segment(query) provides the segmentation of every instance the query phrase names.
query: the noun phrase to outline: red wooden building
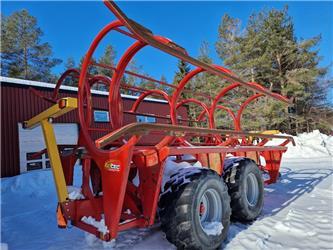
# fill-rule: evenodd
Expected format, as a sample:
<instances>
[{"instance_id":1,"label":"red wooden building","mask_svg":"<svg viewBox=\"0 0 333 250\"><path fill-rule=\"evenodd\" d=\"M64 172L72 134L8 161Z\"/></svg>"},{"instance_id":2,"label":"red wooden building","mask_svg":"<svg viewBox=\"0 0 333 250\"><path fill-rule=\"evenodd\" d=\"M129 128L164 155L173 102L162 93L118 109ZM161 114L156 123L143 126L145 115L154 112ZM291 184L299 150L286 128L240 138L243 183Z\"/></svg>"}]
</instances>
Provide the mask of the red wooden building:
<instances>
[{"instance_id":1,"label":"red wooden building","mask_svg":"<svg viewBox=\"0 0 333 250\"><path fill-rule=\"evenodd\" d=\"M32 92L30 88L34 88L42 94L47 96L51 96L55 85L48 83L17 79L4 77L0 77L1 85L1 177L13 176L29 170L48 168L50 166L46 153L36 159L31 159L31 155L44 149L45 146L40 126L32 130L26 130L22 128L22 122L41 112L52 105ZM169 119L160 117L160 116L168 116L169 109L167 101L155 99L146 98L139 108L136 114L126 113L124 119L126 123L143 121L148 122L169 123ZM76 144L78 137L78 132L80 128L76 110L69 113L54 120L54 126L58 144L67 145L71 145ZM99 128L111 128L109 121L108 108L108 92L92 90L93 100L94 127ZM60 89L60 96L64 97L68 96L73 97L77 96L77 87L62 86ZM129 110L137 97L128 95L122 95L124 106L124 110ZM186 108L182 107L179 113L183 118L186 118ZM158 141L158 138L145 138L153 142ZM148 115L158 113L158 118Z\"/></svg>"}]
</instances>

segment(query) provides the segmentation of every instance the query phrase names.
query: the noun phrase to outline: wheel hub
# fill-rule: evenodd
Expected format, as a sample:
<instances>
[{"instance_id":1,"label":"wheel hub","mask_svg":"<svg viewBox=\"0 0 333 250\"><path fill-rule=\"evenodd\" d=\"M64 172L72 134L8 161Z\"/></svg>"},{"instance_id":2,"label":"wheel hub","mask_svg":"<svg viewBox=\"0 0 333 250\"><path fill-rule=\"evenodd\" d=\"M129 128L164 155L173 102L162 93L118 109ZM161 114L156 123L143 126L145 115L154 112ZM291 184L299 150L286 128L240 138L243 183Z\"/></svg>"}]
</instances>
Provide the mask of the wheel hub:
<instances>
[{"instance_id":1,"label":"wheel hub","mask_svg":"<svg viewBox=\"0 0 333 250\"><path fill-rule=\"evenodd\" d=\"M199 212L200 216L202 216L206 211L206 210L205 206L203 202L200 203Z\"/></svg>"},{"instance_id":2,"label":"wheel hub","mask_svg":"<svg viewBox=\"0 0 333 250\"><path fill-rule=\"evenodd\" d=\"M258 182L256 177L253 173L249 173L246 179L246 183L245 188L246 197L247 201L250 206L254 206L257 204L259 196L259 187Z\"/></svg>"},{"instance_id":3,"label":"wheel hub","mask_svg":"<svg viewBox=\"0 0 333 250\"><path fill-rule=\"evenodd\" d=\"M204 229L204 224L211 222L221 222L222 220L222 213L223 215L222 206L222 202L216 190L212 189L207 189L204 193L201 198L200 201L198 208L198 213L202 229Z\"/></svg>"}]
</instances>

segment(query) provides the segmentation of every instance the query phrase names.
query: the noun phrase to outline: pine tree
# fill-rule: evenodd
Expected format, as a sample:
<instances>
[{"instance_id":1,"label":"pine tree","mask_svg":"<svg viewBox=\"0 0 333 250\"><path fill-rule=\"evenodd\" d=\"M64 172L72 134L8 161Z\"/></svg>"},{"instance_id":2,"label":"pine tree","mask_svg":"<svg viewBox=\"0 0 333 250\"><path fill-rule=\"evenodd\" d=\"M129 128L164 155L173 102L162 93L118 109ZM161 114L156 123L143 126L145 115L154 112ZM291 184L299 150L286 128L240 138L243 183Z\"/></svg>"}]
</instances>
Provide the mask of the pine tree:
<instances>
[{"instance_id":1,"label":"pine tree","mask_svg":"<svg viewBox=\"0 0 333 250\"><path fill-rule=\"evenodd\" d=\"M213 98L217 95L219 91L223 88L225 84L224 81L215 75L208 73L204 72L196 76L194 82L195 88L196 89L197 89L208 94ZM213 64L213 60L209 55L210 53L209 44L207 41L203 41L200 47L199 53L198 60L209 64ZM210 104L209 100L205 99L209 105L211 105Z\"/></svg>"},{"instance_id":2,"label":"pine tree","mask_svg":"<svg viewBox=\"0 0 333 250\"><path fill-rule=\"evenodd\" d=\"M320 59L318 52L315 48L318 44L320 40L320 36L304 40L300 40L295 37L294 28L292 20L288 13L288 9L286 6L282 11L277 10L263 11L251 15L248 23L244 32L240 32L240 20L234 19L227 15L224 16L219 27L219 38L216 44L216 49L218 54L224 63L248 81L257 82L267 87L274 92L294 97L296 101L296 115L293 116L292 123L298 123L298 127L302 127L306 121L306 115L311 107L311 100L314 88L319 78L325 74L326 69L320 68L318 64ZM263 98L254 103L244 114L247 121L245 125L245 129L265 129L278 128L278 129L291 132L293 126L288 113L284 105L267 98Z\"/></svg>"},{"instance_id":3,"label":"pine tree","mask_svg":"<svg viewBox=\"0 0 333 250\"><path fill-rule=\"evenodd\" d=\"M139 72L141 69L141 67L137 65L136 61L133 59L132 59L128 66L128 70L131 72L135 73L139 73ZM136 86L138 83L138 78L132 75L128 74L127 76L126 74L126 83L132 86Z\"/></svg>"},{"instance_id":4,"label":"pine tree","mask_svg":"<svg viewBox=\"0 0 333 250\"><path fill-rule=\"evenodd\" d=\"M172 93L173 89L165 85L159 84L158 83L157 88L162 90L167 93ZM167 83L167 79L166 79L165 75L162 75L160 79L161 82Z\"/></svg>"},{"instance_id":5,"label":"pine tree","mask_svg":"<svg viewBox=\"0 0 333 250\"><path fill-rule=\"evenodd\" d=\"M212 99L205 98L201 98L203 102L205 102L209 108L213 100L218 94L226 85L226 82L221 79L217 76L206 72L203 72L195 77L193 85L195 86L195 91L199 91L209 95ZM232 128L232 121L228 114L224 111L218 108L215 112L215 116L216 124L215 124L218 128L222 128L226 129ZM203 41L200 47L198 59L203 62L210 64L213 64L213 60L209 55L210 53L209 44L207 41ZM202 107L196 107L196 113L198 114L202 111Z\"/></svg>"},{"instance_id":6,"label":"pine tree","mask_svg":"<svg viewBox=\"0 0 333 250\"><path fill-rule=\"evenodd\" d=\"M98 74L98 67L91 64L88 67L87 74L91 76L94 76ZM100 90L103 91L107 91L107 86L106 88L105 84L95 83L93 87L92 85L92 89ZM82 65L84 60L84 56L80 58L79 69L81 72ZM96 59L92 57L91 62L96 62Z\"/></svg>"},{"instance_id":7,"label":"pine tree","mask_svg":"<svg viewBox=\"0 0 333 250\"><path fill-rule=\"evenodd\" d=\"M213 62L212 58L209 56L210 52L209 43L208 41L203 41L200 46L199 50L199 54L198 59L203 62L210 64L214 63Z\"/></svg>"},{"instance_id":8,"label":"pine tree","mask_svg":"<svg viewBox=\"0 0 333 250\"><path fill-rule=\"evenodd\" d=\"M148 80L144 79L141 79L139 85L139 87L143 88L147 90L152 90L157 89L157 84L153 81ZM147 77L150 77L150 75L146 73L142 74Z\"/></svg>"},{"instance_id":9,"label":"pine tree","mask_svg":"<svg viewBox=\"0 0 333 250\"><path fill-rule=\"evenodd\" d=\"M98 74L98 70L97 66L95 66L91 64L88 67L87 73L93 76ZM78 68L81 70L82 65L85 57L83 55L80 60L80 62ZM97 59L93 58L92 57L91 62L96 62L96 60Z\"/></svg>"},{"instance_id":10,"label":"pine tree","mask_svg":"<svg viewBox=\"0 0 333 250\"><path fill-rule=\"evenodd\" d=\"M187 62L180 60L179 59L177 66L177 70L175 73L172 84L178 86L178 85L183 78L185 77L185 75L189 73L191 69L189 64ZM181 96L178 98L185 98L183 99L190 98L192 95L190 93L182 91ZM189 83L187 84L186 84L184 89L191 90L191 84ZM170 90L173 91L174 91L174 89Z\"/></svg>"},{"instance_id":11,"label":"pine tree","mask_svg":"<svg viewBox=\"0 0 333 250\"><path fill-rule=\"evenodd\" d=\"M308 132L314 129L318 129L329 134L331 133L333 126L333 105L330 99L327 98L328 93L332 90L333 84L333 79L326 76L319 78L317 82L313 85L309 91L310 93L308 102L306 103L307 107L304 107L305 112L304 117L304 121L305 119L303 130Z\"/></svg>"},{"instance_id":12,"label":"pine tree","mask_svg":"<svg viewBox=\"0 0 333 250\"><path fill-rule=\"evenodd\" d=\"M16 11L11 16L1 16L1 63L2 75L26 79L42 81L46 81L46 82L54 80L54 77L51 71L53 67L61 63L61 60L52 57L52 49L49 43L46 42L42 43L41 40L43 33L37 24L37 19L29 14L27 10Z\"/></svg>"},{"instance_id":13,"label":"pine tree","mask_svg":"<svg viewBox=\"0 0 333 250\"><path fill-rule=\"evenodd\" d=\"M190 72L191 69L190 68L189 64L187 62L180 60L179 59L177 66L178 71L176 72L173 80L173 84L179 84L179 82L183 79L186 74Z\"/></svg>"},{"instance_id":14,"label":"pine tree","mask_svg":"<svg viewBox=\"0 0 333 250\"><path fill-rule=\"evenodd\" d=\"M98 61L98 63L105 64L113 67L115 66L116 52L112 46L110 45L108 45L105 49L104 53L100 58ZM104 75L109 77L111 78L113 74L113 70L101 67L98 67L97 70L98 74Z\"/></svg>"},{"instance_id":15,"label":"pine tree","mask_svg":"<svg viewBox=\"0 0 333 250\"><path fill-rule=\"evenodd\" d=\"M78 85L78 79L70 76L69 76L64 80L63 85L72 86L73 86L77 87ZM67 70L75 68L75 61L73 57L69 57L66 62L64 66L65 66L65 70Z\"/></svg>"},{"instance_id":16,"label":"pine tree","mask_svg":"<svg viewBox=\"0 0 333 250\"><path fill-rule=\"evenodd\" d=\"M191 71L191 69L188 63L184 61L180 60L179 59L177 66L178 69L174 76L173 83L174 85L178 85L183 78ZM196 107L191 104L192 105L188 105L187 114L189 119L191 120L195 120L199 113L197 107ZM182 99L188 99L193 97L193 94L190 92L184 91L183 90L178 98L178 102ZM193 92L195 89L192 80L185 85L184 90L189 90ZM191 123L190 123L189 125L196 125Z\"/></svg>"},{"instance_id":17,"label":"pine tree","mask_svg":"<svg viewBox=\"0 0 333 250\"><path fill-rule=\"evenodd\" d=\"M137 77L129 74L124 74L123 79L122 77L122 82L127 85L132 86L139 86L140 84L140 78ZM142 69L142 66L138 65L134 59L132 59L128 65L128 71L135 73L139 73ZM121 93L126 94L137 96L140 94L139 92L126 89L121 89Z\"/></svg>"},{"instance_id":18,"label":"pine tree","mask_svg":"<svg viewBox=\"0 0 333 250\"><path fill-rule=\"evenodd\" d=\"M70 69L75 68L75 61L73 57L69 57L66 62L64 66L65 66L65 70L66 70Z\"/></svg>"}]
</instances>

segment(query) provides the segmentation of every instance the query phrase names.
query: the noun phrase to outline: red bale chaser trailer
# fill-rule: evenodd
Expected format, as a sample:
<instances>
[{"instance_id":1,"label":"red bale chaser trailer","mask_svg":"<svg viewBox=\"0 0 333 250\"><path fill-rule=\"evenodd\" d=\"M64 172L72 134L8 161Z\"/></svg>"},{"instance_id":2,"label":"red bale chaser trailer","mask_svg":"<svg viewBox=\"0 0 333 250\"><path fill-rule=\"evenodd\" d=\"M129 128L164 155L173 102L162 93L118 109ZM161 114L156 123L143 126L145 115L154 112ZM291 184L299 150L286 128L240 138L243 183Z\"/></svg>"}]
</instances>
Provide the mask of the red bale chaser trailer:
<instances>
[{"instance_id":1,"label":"red bale chaser trailer","mask_svg":"<svg viewBox=\"0 0 333 250\"><path fill-rule=\"evenodd\" d=\"M215 249L222 244L227 235L231 217L241 221L250 221L256 219L263 207L263 185L277 182L282 154L287 150L286 145L290 142L294 143L292 137L260 133L243 132L241 128L241 119L243 111L250 103L261 97L272 98L290 105L290 100L265 88L257 83L243 81L231 71L221 66L207 64L189 56L185 49L163 36L154 35L151 31L127 17L114 2L104 1L105 6L115 15L116 19L107 25L97 34L85 56L81 70L72 69L65 72L59 79L52 98L38 95L51 103L49 108L24 123L26 129L41 125L43 130L58 197L57 218L59 227L66 228L69 221L73 225L93 234L102 240L109 241L116 238L118 232L137 227L149 227L159 220L167 239L181 249ZM125 70L131 59L146 46L150 46L195 66L176 86ZM115 67L92 62L93 55L104 37L112 31L120 33L134 40L133 44L127 49ZM58 149L52 126L52 120L68 112L78 112L80 129L78 144L71 150L62 151ZM124 116L132 114L158 118L162 116L157 109L155 114L144 114L139 111L140 104L147 96L158 96L166 101L169 106L170 114L162 117L168 120L168 124L154 123L124 123ZM92 127L93 100L90 89L96 83L105 85L110 89L108 99L111 130ZM219 77L228 83L214 97L205 93L193 93L184 87L197 75L205 72ZM127 85L122 82L124 74L129 74L162 84L173 90L171 94L158 89L145 89L140 87ZM73 185L73 175L77 158L82 162L82 182L80 199L70 197L67 187ZM58 98L58 90L66 76L78 80L78 97ZM223 110L229 114L234 124L234 130L216 129L216 110ZM122 88L138 93L139 97L129 110L124 110L120 94ZM196 118L179 117L177 112L180 107L195 105L203 110ZM226 100L226 95L234 90L240 92L243 87L249 90L244 93L253 93L244 99L240 105ZM113 73L112 78L102 75L91 75L87 72L91 66L109 68ZM272 138L284 139L280 146L264 146ZM192 98L186 98L182 93L192 94ZM237 110L230 108L226 105L237 105ZM208 125L205 127L194 127L199 123ZM263 173L270 175L268 179L263 179ZM259 141L255 144L253 138Z\"/></svg>"}]
</instances>

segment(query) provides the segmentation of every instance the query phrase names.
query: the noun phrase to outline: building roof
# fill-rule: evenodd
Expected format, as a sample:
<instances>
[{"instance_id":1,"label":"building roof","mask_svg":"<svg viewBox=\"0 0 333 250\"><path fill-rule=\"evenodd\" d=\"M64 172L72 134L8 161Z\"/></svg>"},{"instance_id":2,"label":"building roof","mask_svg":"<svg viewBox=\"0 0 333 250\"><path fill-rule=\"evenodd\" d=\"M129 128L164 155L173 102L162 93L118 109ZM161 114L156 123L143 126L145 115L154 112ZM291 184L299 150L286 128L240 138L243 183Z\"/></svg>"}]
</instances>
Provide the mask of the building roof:
<instances>
[{"instance_id":1,"label":"building roof","mask_svg":"<svg viewBox=\"0 0 333 250\"><path fill-rule=\"evenodd\" d=\"M8 77L0 76L0 84L4 83L16 85L22 85L34 87L46 88L53 89L55 88L55 84L43 82L28 80L21 79ZM60 88L62 90L77 92L78 88L77 87L67 86L62 85ZM107 96L110 94L106 91L96 90L91 90L91 93L98 95ZM162 103L167 103L167 101L166 100L162 100L151 98L146 98L143 100L148 101ZM121 94L122 99L123 98L130 99L134 99L134 100L138 99L138 96L129 95L125 94Z\"/></svg>"}]
</instances>

